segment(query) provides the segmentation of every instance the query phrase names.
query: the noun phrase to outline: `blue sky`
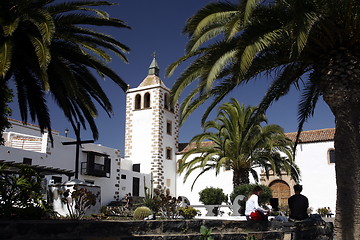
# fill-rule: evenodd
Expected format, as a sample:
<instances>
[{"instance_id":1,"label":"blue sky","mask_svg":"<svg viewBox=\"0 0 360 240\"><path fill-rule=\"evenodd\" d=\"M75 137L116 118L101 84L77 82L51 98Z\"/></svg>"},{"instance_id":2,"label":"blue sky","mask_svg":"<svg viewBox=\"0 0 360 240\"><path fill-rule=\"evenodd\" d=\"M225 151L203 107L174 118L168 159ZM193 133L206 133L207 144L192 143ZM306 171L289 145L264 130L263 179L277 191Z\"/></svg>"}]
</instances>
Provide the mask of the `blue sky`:
<instances>
[{"instance_id":1,"label":"blue sky","mask_svg":"<svg viewBox=\"0 0 360 240\"><path fill-rule=\"evenodd\" d=\"M171 87L176 78L181 72L181 67L169 78L165 78L165 70L168 65L183 55L187 38L181 32L186 20L202 7L213 1L209 0L117 0L118 5L106 8L111 17L115 17L125 21L131 26L132 30L108 28L106 32L114 36L121 42L130 47L131 51L128 56L129 64L125 64L115 57L111 63L111 67L133 88L138 86L146 76L154 51L157 53L157 59L160 69L160 77L167 86ZM122 153L124 148L125 116L125 94L120 88L108 79L104 81L98 78L113 105L114 115L110 118L99 107L99 116L96 120L100 134L98 143L110 147L120 149ZM273 104L267 112L268 123L281 125L286 132L292 132L297 130L297 105L301 93L293 88L285 97ZM227 99L234 97L240 102L246 105L257 105L264 95L272 79L258 78L247 85L237 88ZM309 130L334 127L334 118L327 105L321 99L315 111L315 116L305 124L304 129ZM191 115L180 129L180 142L188 142L194 135L201 132L200 120L205 107L201 107ZM70 129L69 137L74 137L71 127L60 111L49 97L49 107L51 111L52 128L63 133L65 127ZM12 118L20 120L17 104L16 102L10 105L13 109ZM91 139L91 132L82 130L82 139ZM215 117L215 110L209 119Z\"/></svg>"}]
</instances>

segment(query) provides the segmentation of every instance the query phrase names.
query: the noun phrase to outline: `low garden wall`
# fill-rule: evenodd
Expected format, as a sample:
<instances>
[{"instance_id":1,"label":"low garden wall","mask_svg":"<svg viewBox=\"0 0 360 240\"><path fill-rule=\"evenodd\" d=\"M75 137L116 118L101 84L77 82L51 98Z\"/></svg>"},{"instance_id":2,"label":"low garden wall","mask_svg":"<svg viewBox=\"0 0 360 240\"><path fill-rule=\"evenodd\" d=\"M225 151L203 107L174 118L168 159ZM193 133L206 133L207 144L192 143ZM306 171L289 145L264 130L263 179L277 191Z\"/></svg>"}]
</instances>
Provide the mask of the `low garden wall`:
<instances>
[{"instance_id":1,"label":"low garden wall","mask_svg":"<svg viewBox=\"0 0 360 240\"><path fill-rule=\"evenodd\" d=\"M279 222L275 221L263 222L254 222L222 220L198 220L173 220L125 221L95 220L73 221L68 220L20 221L0 221L0 239L13 240L33 239L42 240L46 239L71 240L108 240L165 239L171 240L184 239L200 239L200 228L202 225L211 230L211 235L216 240L228 240L232 239L241 240L255 239L280 240L329 240L333 239L333 227L332 223L322 221L312 222Z\"/></svg>"}]
</instances>

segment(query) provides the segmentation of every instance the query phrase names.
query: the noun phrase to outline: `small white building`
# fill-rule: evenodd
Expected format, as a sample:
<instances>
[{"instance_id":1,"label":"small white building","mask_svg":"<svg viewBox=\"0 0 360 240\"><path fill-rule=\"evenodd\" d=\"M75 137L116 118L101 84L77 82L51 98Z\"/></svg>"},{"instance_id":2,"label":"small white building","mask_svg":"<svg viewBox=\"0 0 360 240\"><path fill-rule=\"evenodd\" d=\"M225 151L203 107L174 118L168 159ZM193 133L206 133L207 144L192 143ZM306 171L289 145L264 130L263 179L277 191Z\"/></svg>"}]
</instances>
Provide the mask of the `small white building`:
<instances>
[{"instance_id":1,"label":"small white building","mask_svg":"<svg viewBox=\"0 0 360 240\"><path fill-rule=\"evenodd\" d=\"M62 183L73 178L75 171L75 161L76 145L62 145L66 142L73 142L76 140L61 135L56 131L52 131L53 139L53 147L48 138L48 133L41 134L39 127L31 124L24 124L18 120L9 119L12 126L3 133L5 141L5 145L0 147L0 162L10 164L25 164L30 165L42 175L48 184ZM99 186L101 187L101 204L105 205L112 201L121 199L129 192L134 193L135 196L144 196L144 179L146 179L146 184L150 185L150 178L149 174L141 173L134 168L133 164L127 160L120 158L120 151L115 149L95 144L82 144L79 153L79 175L78 179L84 182Z\"/></svg>"}]
</instances>

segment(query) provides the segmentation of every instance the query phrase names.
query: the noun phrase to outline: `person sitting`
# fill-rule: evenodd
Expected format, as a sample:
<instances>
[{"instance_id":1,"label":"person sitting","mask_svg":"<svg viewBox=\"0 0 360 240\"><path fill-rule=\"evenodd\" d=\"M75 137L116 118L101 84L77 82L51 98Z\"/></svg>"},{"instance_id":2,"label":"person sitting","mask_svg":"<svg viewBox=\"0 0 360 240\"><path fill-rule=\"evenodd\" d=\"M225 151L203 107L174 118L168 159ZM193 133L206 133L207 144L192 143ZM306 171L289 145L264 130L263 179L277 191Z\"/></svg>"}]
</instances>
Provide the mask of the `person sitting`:
<instances>
[{"instance_id":1,"label":"person sitting","mask_svg":"<svg viewBox=\"0 0 360 240\"><path fill-rule=\"evenodd\" d=\"M303 220L309 217L307 211L307 210L309 206L308 198L301 194L302 189L302 185L297 184L293 186L295 193L295 194L288 199L288 203L290 212L289 216L291 220Z\"/></svg>"},{"instance_id":2,"label":"person sitting","mask_svg":"<svg viewBox=\"0 0 360 240\"><path fill-rule=\"evenodd\" d=\"M332 215L334 215L332 212L330 207L327 208L328 211L326 215L326 217L332 217Z\"/></svg>"},{"instance_id":3,"label":"person sitting","mask_svg":"<svg viewBox=\"0 0 360 240\"><path fill-rule=\"evenodd\" d=\"M123 202L125 206L128 201L128 194L125 194L125 195L121 200L122 204Z\"/></svg>"},{"instance_id":4,"label":"person sitting","mask_svg":"<svg viewBox=\"0 0 360 240\"><path fill-rule=\"evenodd\" d=\"M124 205L125 209L129 209L132 205L133 203L133 199L130 192L129 194L128 192L126 200L126 204L125 207Z\"/></svg>"},{"instance_id":5,"label":"person sitting","mask_svg":"<svg viewBox=\"0 0 360 240\"><path fill-rule=\"evenodd\" d=\"M259 186L255 186L251 195L246 202L245 210L245 214L248 220L263 221L267 221L267 216L266 214L268 211L260 207L258 203L258 198L259 196L262 192L262 188Z\"/></svg>"}]
</instances>

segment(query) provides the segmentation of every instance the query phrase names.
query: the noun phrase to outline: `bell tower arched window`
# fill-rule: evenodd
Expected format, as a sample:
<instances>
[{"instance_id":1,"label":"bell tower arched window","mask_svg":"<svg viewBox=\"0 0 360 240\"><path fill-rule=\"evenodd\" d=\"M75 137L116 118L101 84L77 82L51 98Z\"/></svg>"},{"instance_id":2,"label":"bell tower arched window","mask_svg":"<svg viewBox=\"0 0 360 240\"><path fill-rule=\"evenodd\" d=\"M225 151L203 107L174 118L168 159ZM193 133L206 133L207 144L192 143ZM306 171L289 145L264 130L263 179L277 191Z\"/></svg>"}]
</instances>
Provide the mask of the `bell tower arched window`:
<instances>
[{"instance_id":1,"label":"bell tower arched window","mask_svg":"<svg viewBox=\"0 0 360 240\"><path fill-rule=\"evenodd\" d=\"M150 93L146 92L144 96L144 108L150 108Z\"/></svg>"},{"instance_id":2,"label":"bell tower arched window","mask_svg":"<svg viewBox=\"0 0 360 240\"><path fill-rule=\"evenodd\" d=\"M135 110L140 109L141 109L141 96L142 95L138 94L135 96Z\"/></svg>"}]
</instances>

